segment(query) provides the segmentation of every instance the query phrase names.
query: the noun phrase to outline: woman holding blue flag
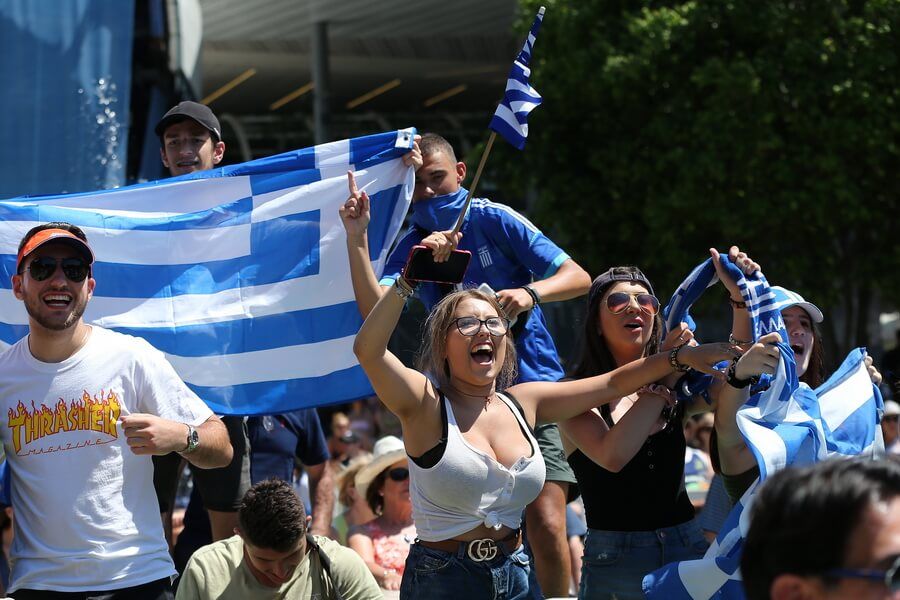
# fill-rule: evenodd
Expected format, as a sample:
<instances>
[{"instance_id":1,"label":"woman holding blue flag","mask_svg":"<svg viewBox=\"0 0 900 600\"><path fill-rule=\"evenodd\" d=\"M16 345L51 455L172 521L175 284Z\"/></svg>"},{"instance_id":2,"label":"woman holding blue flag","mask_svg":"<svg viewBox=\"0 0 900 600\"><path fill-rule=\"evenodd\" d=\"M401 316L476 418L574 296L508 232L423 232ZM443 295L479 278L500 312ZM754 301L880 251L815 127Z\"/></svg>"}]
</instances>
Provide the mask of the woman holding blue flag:
<instances>
[{"instance_id":1,"label":"woman holding blue flag","mask_svg":"<svg viewBox=\"0 0 900 600\"><path fill-rule=\"evenodd\" d=\"M569 382L530 382L506 387L515 378L515 348L502 307L494 296L471 289L450 293L434 307L426 324L417 370L405 366L386 347L413 286L400 276L390 291L382 296L369 314L355 339L354 350L382 402L401 420L405 450L410 458L410 491L418 541L412 546L401 585L401 598L530 598L529 562L521 543L520 521L523 509L542 490L546 468L532 432L535 423L563 420L637 390L680 369L694 368L712 374L715 362L736 354L728 344L681 346L667 353L643 357L602 375Z\"/></svg>"},{"instance_id":2,"label":"woman holding blue flag","mask_svg":"<svg viewBox=\"0 0 900 600\"><path fill-rule=\"evenodd\" d=\"M672 390L682 373L673 373L651 385L560 423L569 462L574 469L585 504L588 527L579 599L615 598L620 599L643 598L642 583L643 576L671 561L700 558L708 545L694 521L694 510L684 486L685 439L682 421L691 414L712 409L702 398L674 405ZM647 278L637 267L614 267L595 279L590 290L581 353L568 377L578 380L608 372L641 357L661 351L672 353L692 342L692 334L684 322L662 339L663 324L659 314L659 303ZM758 267L734 246L728 256L739 268L749 271ZM735 306L733 336L750 335L747 320Z\"/></svg>"},{"instance_id":3,"label":"woman holding blue flag","mask_svg":"<svg viewBox=\"0 0 900 600\"><path fill-rule=\"evenodd\" d=\"M773 375L778 366L781 351L774 345L782 340L778 333L773 332L763 336L755 342L749 337L732 341L746 349L745 353L729 367L727 383L720 392L715 415L715 427L710 448L715 469L721 473L726 491L732 503L736 502L760 475L758 464L737 425L737 412L749 398L751 385L763 374ZM772 303L779 307L796 367L796 373L801 386L814 389L825 381L823 346L817 325L825 320L822 311L797 293L779 286L771 286ZM718 276L728 290L732 298L741 296L739 287L727 274L714 256ZM867 356L865 362L872 382L877 386L881 381L881 375L873 365L871 357Z\"/></svg>"}]
</instances>

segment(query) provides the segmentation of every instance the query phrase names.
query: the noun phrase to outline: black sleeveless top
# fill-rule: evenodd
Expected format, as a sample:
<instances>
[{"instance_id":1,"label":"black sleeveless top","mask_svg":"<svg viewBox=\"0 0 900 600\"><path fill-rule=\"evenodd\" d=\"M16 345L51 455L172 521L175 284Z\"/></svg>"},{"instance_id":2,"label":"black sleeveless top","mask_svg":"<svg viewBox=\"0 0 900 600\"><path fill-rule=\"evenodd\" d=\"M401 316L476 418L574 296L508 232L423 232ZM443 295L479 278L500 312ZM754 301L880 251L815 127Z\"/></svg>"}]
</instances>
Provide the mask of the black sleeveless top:
<instances>
[{"instance_id":1,"label":"black sleeveless top","mask_svg":"<svg viewBox=\"0 0 900 600\"><path fill-rule=\"evenodd\" d=\"M573 468L584 502L588 528L609 531L648 531L681 524L694 518L694 510L685 489L684 474L686 443L682 424L684 405L680 403L676 413L664 429L650 436L635 456L617 473L606 470L577 450L568 457L568 463ZM608 405L600 407L602 417L610 427L614 426Z\"/></svg>"}]
</instances>

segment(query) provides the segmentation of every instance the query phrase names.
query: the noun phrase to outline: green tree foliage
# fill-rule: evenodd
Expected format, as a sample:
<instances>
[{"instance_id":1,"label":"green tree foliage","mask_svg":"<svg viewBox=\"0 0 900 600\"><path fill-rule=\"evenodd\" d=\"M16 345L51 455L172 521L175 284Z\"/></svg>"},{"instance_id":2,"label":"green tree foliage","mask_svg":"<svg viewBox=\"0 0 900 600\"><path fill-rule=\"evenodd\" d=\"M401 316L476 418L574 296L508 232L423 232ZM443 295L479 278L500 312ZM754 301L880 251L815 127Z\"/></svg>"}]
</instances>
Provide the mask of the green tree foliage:
<instances>
[{"instance_id":1,"label":"green tree foliage","mask_svg":"<svg viewBox=\"0 0 900 600\"><path fill-rule=\"evenodd\" d=\"M709 0L678 2L595 0L525 0L521 7L521 30L526 31L539 4L548 8L534 53L532 81L545 103L531 115L529 141L523 154L505 148L498 153L494 173L518 191L537 190L538 200L533 216L594 274L614 264L638 264L652 275L661 291L671 290L713 244L722 250L733 242L748 250L763 266L769 281L797 290L824 308L831 329L829 339L839 352L867 342L866 319L875 296L888 306L900 306L900 116L900 2L896 0Z\"/></svg>"}]
</instances>

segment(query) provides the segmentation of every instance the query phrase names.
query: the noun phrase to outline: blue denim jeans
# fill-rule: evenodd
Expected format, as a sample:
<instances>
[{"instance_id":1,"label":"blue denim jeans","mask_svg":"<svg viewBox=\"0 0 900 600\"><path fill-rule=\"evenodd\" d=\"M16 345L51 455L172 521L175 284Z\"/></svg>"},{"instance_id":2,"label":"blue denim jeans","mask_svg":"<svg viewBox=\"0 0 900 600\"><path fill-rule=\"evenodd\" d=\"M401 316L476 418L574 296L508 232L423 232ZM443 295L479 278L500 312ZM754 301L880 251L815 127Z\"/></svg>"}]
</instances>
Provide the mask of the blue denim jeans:
<instances>
[{"instance_id":1,"label":"blue denim jeans","mask_svg":"<svg viewBox=\"0 0 900 600\"><path fill-rule=\"evenodd\" d=\"M582 567L582 575L578 598L582 600L643 600L642 580L645 575L671 562L701 558L709 546L695 521L693 520L686 523L653 531L635 532L619 532L588 529Z\"/></svg>"},{"instance_id":2,"label":"blue denim jeans","mask_svg":"<svg viewBox=\"0 0 900 600\"><path fill-rule=\"evenodd\" d=\"M501 552L492 561L474 562L467 556L463 544L456 552L447 552L425 547L418 543L412 545L406 563L400 590L400 600L483 600L525 600L530 598L528 578L530 569L529 559L522 546L508 555Z\"/></svg>"}]
</instances>

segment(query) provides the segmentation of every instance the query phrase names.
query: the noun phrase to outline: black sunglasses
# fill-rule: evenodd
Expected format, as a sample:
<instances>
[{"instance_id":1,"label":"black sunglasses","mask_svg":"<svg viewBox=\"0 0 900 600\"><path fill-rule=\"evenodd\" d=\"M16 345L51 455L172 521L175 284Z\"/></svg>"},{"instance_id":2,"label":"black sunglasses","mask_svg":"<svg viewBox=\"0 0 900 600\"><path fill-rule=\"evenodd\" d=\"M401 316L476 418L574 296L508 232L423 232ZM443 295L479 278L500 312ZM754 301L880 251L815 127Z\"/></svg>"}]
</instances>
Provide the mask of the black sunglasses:
<instances>
[{"instance_id":1,"label":"black sunglasses","mask_svg":"<svg viewBox=\"0 0 900 600\"><path fill-rule=\"evenodd\" d=\"M66 278L74 282L81 282L85 280L90 271L90 266L87 262L80 258L70 258L58 259L47 256L35 258L28 266L28 270L32 278L36 281L43 281L49 278L56 272L57 266L61 266L63 272Z\"/></svg>"},{"instance_id":2,"label":"black sunglasses","mask_svg":"<svg viewBox=\"0 0 900 600\"><path fill-rule=\"evenodd\" d=\"M401 482L406 480L409 476L409 469L400 467L402 468L394 468L388 471L387 476L392 480L396 482Z\"/></svg>"},{"instance_id":3,"label":"black sunglasses","mask_svg":"<svg viewBox=\"0 0 900 600\"><path fill-rule=\"evenodd\" d=\"M468 337L475 336L481 329L483 324L490 335L498 337L505 335L509 328L509 320L502 317L493 317L483 320L477 318L473 316L459 317L453 321L461 334Z\"/></svg>"},{"instance_id":4,"label":"black sunglasses","mask_svg":"<svg viewBox=\"0 0 900 600\"><path fill-rule=\"evenodd\" d=\"M608 310L614 314L619 314L625 311L631 305L631 298L635 298L640 309L647 314L652 316L657 314L659 307L659 300L653 295L646 293L641 293L633 294L622 292L613 292L607 298L606 303Z\"/></svg>"}]
</instances>

